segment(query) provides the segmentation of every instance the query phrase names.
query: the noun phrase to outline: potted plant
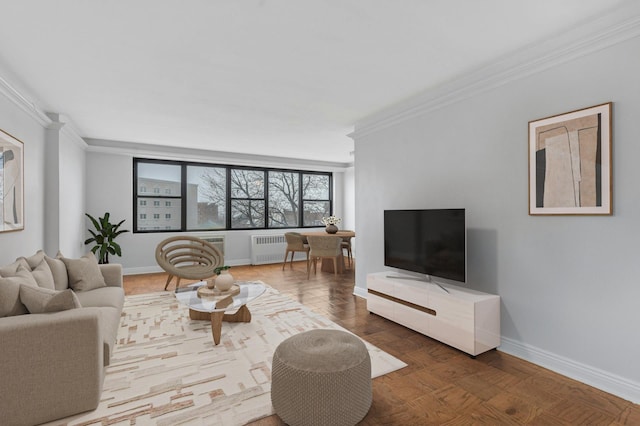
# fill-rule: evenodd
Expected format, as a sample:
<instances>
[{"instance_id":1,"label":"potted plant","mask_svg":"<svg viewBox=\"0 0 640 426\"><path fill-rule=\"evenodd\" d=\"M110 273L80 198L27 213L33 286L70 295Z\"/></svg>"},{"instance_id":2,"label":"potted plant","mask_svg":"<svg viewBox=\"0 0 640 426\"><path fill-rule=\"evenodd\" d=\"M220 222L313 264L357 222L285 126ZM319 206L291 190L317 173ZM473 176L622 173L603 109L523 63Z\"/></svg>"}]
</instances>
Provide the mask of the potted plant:
<instances>
[{"instance_id":1,"label":"potted plant","mask_svg":"<svg viewBox=\"0 0 640 426\"><path fill-rule=\"evenodd\" d=\"M113 240L121 234L129 231L119 229L125 220L123 220L116 224L109 223L110 213L106 212L103 217L96 219L87 213L85 213L92 223L96 231L90 229L88 230L92 237L86 240L83 244L95 243L91 249L92 253L97 254L99 264L109 264L109 254L120 256L122 255L120 245Z\"/></svg>"}]
</instances>

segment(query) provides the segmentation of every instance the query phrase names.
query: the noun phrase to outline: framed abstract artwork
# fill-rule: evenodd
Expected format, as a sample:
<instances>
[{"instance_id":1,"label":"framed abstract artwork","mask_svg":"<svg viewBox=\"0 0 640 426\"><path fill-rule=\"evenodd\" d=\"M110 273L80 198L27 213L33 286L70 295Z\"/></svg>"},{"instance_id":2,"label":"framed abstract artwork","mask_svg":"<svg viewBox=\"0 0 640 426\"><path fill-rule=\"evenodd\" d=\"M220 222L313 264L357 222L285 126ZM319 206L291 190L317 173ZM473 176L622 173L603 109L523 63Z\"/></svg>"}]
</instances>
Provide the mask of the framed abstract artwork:
<instances>
[{"instance_id":1,"label":"framed abstract artwork","mask_svg":"<svg viewBox=\"0 0 640 426\"><path fill-rule=\"evenodd\" d=\"M24 229L24 170L23 143L0 129L0 232L16 231Z\"/></svg>"},{"instance_id":2,"label":"framed abstract artwork","mask_svg":"<svg viewBox=\"0 0 640 426\"><path fill-rule=\"evenodd\" d=\"M612 102L529 122L529 215L612 215L612 171L611 152Z\"/></svg>"}]
</instances>

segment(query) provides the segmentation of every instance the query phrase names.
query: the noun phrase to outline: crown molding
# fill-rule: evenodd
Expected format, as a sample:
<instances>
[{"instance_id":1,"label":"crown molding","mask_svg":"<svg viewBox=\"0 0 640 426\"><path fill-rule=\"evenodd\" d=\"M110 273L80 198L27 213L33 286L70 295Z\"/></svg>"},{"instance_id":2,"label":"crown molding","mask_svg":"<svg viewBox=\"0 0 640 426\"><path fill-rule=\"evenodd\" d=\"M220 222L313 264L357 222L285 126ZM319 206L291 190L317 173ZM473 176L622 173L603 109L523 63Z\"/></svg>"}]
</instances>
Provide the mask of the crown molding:
<instances>
[{"instance_id":1,"label":"crown molding","mask_svg":"<svg viewBox=\"0 0 640 426\"><path fill-rule=\"evenodd\" d=\"M260 155L198 149L120 141L85 138L89 152L95 152L155 159L166 159L170 160L199 162L206 163L279 168L318 171L343 172L353 167L353 163L330 162L282 157Z\"/></svg>"},{"instance_id":2,"label":"crown molding","mask_svg":"<svg viewBox=\"0 0 640 426\"><path fill-rule=\"evenodd\" d=\"M52 124L52 120L37 106L35 102L31 101L5 79L0 75L0 93L6 97L11 102L24 111L43 127L47 128Z\"/></svg>"},{"instance_id":3,"label":"crown molding","mask_svg":"<svg viewBox=\"0 0 640 426\"><path fill-rule=\"evenodd\" d=\"M388 127L467 99L471 97L581 57L615 45L636 37L640 36L640 2L629 1L613 11L542 41L529 45L461 77L425 91L415 96L355 122L355 130L347 136L354 139L363 137Z\"/></svg>"}]
</instances>

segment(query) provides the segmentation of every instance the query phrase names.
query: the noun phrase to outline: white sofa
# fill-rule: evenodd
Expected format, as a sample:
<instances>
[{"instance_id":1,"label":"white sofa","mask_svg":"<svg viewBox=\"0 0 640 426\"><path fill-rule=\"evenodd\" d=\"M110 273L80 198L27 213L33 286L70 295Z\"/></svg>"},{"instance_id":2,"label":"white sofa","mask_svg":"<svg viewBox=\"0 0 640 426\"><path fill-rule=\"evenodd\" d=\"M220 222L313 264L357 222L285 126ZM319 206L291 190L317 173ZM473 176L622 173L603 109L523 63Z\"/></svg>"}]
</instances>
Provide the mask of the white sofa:
<instances>
[{"instance_id":1,"label":"white sofa","mask_svg":"<svg viewBox=\"0 0 640 426\"><path fill-rule=\"evenodd\" d=\"M18 258L14 263L0 268L0 396L0 412L2 425L32 425L47 422L96 408L99 402L104 378L104 367L108 365L116 339L124 301L121 264L99 265L91 252L79 259L67 259L62 256L52 258L39 251L34 256Z\"/></svg>"}]
</instances>

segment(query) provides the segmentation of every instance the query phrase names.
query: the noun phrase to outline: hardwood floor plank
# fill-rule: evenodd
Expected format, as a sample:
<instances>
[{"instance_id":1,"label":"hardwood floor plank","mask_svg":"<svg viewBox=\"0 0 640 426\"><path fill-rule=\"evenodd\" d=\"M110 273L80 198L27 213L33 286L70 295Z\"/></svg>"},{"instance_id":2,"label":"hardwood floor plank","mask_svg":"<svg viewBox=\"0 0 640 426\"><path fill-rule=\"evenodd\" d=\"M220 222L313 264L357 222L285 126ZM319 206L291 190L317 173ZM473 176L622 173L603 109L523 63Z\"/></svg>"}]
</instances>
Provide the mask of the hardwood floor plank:
<instances>
[{"instance_id":1,"label":"hardwood floor plank","mask_svg":"<svg viewBox=\"0 0 640 426\"><path fill-rule=\"evenodd\" d=\"M234 266L230 271L237 280L262 280L286 295L330 319L383 350L403 360L409 366L373 380L373 401L371 409L360 425L512 425L520 424L543 425L640 425L640 407L629 402L504 353L494 350L482 354L473 359L464 353L367 311L366 300L353 295L355 267L338 276L320 270L307 281L305 262L293 262L293 269L288 266L282 271L282 264L254 266ZM160 273L127 276L123 279L126 295L163 291L167 275ZM285 425L276 415L251 423L252 426L280 426ZM181 287L195 281L183 280Z\"/></svg>"}]
</instances>

